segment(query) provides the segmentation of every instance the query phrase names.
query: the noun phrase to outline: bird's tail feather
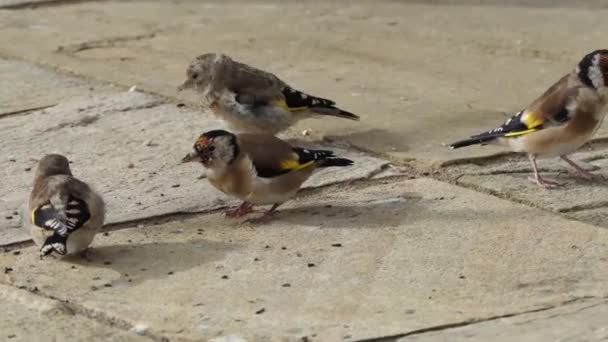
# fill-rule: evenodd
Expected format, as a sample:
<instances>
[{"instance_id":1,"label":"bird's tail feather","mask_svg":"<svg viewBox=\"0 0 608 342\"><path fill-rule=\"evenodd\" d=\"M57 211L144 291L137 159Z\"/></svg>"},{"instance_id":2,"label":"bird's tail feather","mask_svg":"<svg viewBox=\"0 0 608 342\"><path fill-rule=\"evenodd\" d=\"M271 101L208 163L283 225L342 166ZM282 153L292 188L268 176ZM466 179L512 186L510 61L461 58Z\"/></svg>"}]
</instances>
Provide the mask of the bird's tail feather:
<instances>
[{"instance_id":1,"label":"bird's tail feather","mask_svg":"<svg viewBox=\"0 0 608 342\"><path fill-rule=\"evenodd\" d=\"M503 135L476 135L478 136L473 136L467 139L464 139L453 143L448 146L452 149L455 149L472 145L476 145L479 144L483 145L488 143Z\"/></svg>"},{"instance_id":2,"label":"bird's tail feather","mask_svg":"<svg viewBox=\"0 0 608 342\"><path fill-rule=\"evenodd\" d=\"M65 255L67 252L67 236L62 236L55 233L49 237L48 237L40 249L40 255L43 256L49 255L53 251L61 255Z\"/></svg>"},{"instance_id":3,"label":"bird's tail feather","mask_svg":"<svg viewBox=\"0 0 608 342\"><path fill-rule=\"evenodd\" d=\"M331 157L333 158L328 158L323 160L319 166L322 167L341 167L350 166L354 164L355 163L351 160L344 158L335 158Z\"/></svg>"},{"instance_id":4,"label":"bird's tail feather","mask_svg":"<svg viewBox=\"0 0 608 342\"><path fill-rule=\"evenodd\" d=\"M331 106L333 107L312 107L310 108L313 112L324 115L339 117L357 121L361 120L359 116L349 112L336 107Z\"/></svg>"}]
</instances>

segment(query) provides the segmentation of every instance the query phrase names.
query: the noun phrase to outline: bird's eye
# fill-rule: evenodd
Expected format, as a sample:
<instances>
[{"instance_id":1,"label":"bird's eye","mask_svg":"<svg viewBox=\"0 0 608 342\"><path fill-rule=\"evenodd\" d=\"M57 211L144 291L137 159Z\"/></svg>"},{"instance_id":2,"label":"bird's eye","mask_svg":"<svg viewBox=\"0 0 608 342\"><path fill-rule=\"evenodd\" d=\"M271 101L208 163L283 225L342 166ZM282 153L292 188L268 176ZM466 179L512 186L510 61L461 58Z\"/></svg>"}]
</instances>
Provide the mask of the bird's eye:
<instances>
[{"instance_id":1,"label":"bird's eye","mask_svg":"<svg viewBox=\"0 0 608 342\"><path fill-rule=\"evenodd\" d=\"M195 79L199 78L198 77L198 75L199 74L196 73L192 74L192 78Z\"/></svg>"}]
</instances>

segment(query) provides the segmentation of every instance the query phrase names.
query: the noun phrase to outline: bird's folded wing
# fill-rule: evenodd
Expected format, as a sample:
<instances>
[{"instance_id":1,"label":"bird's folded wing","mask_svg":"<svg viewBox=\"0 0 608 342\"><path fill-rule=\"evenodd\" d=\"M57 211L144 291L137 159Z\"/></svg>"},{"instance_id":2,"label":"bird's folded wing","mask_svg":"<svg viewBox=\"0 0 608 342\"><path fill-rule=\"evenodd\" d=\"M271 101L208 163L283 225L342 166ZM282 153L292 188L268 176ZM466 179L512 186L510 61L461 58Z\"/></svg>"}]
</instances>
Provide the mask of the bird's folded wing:
<instances>
[{"instance_id":1,"label":"bird's folded wing","mask_svg":"<svg viewBox=\"0 0 608 342\"><path fill-rule=\"evenodd\" d=\"M59 235L66 236L72 232L80 228L87 223L90 218L90 212L85 201L74 197L70 197L63 207L57 207L50 203L50 201L38 207L31 212L31 219L34 225L44 229L53 231Z\"/></svg>"},{"instance_id":2,"label":"bird's folded wing","mask_svg":"<svg viewBox=\"0 0 608 342\"><path fill-rule=\"evenodd\" d=\"M242 150L249 156L254 166L259 177L270 178L282 175L295 170L299 170L310 166L314 163L314 159L301 158L297 148L293 148L287 143L271 135L245 134L240 134L239 139Z\"/></svg>"}]
</instances>

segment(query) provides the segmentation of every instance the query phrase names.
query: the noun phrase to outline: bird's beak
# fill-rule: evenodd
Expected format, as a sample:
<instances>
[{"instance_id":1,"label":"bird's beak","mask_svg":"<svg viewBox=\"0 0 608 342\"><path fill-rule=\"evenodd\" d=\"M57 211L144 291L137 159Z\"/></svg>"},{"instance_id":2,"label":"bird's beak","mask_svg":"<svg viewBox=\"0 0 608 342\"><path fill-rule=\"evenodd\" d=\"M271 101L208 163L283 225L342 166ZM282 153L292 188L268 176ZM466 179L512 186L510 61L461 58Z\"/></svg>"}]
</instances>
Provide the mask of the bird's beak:
<instances>
[{"instance_id":1,"label":"bird's beak","mask_svg":"<svg viewBox=\"0 0 608 342\"><path fill-rule=\"evenodd\" d=\"M176 88L178 89L176 90L181 91L192 88L193 86L193 81L190 79L186 79L181 85Z\"/></svg>"},{"instance_id":2,"label":"bird's beak","mask_svg":"<svg viewBox=\"0 0 608 342\"><path fill-rule=\"evenodd\" d=\"M201 159L197 152L193 150L192 152L188 154L182 159L182 163L195 162L201 161Z\"/></svg>"}]
</instances>

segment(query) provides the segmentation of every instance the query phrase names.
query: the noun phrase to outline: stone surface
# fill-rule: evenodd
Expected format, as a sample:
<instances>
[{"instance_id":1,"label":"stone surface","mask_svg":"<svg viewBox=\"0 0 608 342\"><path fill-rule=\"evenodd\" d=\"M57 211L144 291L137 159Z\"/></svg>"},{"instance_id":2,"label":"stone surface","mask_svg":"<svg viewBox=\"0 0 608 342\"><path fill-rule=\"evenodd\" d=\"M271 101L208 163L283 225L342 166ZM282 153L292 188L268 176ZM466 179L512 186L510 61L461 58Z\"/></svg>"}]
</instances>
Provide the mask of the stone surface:
<instances>
[{"instance_id":1,"label":"stone surface","mask_svg":"<svg viewBox=\"0 0 608 342\"><path fill-rule=\"evenodd\" d=\"M162 1L88 2L67 6L42 7L34 11L6 11L0 14L0 38L13 42L0 47L2 53L128 86L134 85L188 102L194 101L194 95L176 93L175 88L183 79L186 66L195 55L211 51L222 51L242 61L270 70L302 90L335 99L344 108L361 115L361 122L333 119L304 121L295 128L296 133L307 127L330 138L349 142L361 148L424 164L488 155L503 151L494 147L448 150L443 144L496 126L506 119L504 114L520 110L573 67L585 53L599 48L608 27L608 9L578 6L547 8L548 0L537 7L530 1L523 1L532 6L461 6L457 0L445 5L384 1L351 1L347 7L340 1L323 1L311 6L306 3L275 1L256 3L238 1L222 2ZM608 130L602 127L597 137L607 137Z\"/></svg>"},{"instance_id":2,"label":"stone surface","mask_svg":"<svg viewBox=\"0 0 608 342\"><path fill-rule=\"evenodd\" d=\"M209 185L206 180L196 180L204 168L195 164L180 164L181 158L190 151L196 137L202 132L217 128L221 124L198 112L180 109L173 105L164 103L158 98L137 92L123 92L89 98L75 99L45 110L35 112L25 116L8 117L1 120L0 133L4 142L0 147L0 157L5 168L4 180L6 185L0 189L0 245L28 238L26 232L22 228L22 206L30 191L37 159L48 153L62 153L72 161L72 172L102 193L107 205L107 223L114 223L178 212L193 212L213 209L235 203ZM312 177L304 186L315 187L346 181L371 177L381 170L389 162L329 146L318 146L304 141L304 146L314 146L333 149L339 155L353 159L357 167L324 169Z\"/></svg>"},{"instance_id":3,"label":"stone surface","mask_svg":"<svg viewBox=\"0 0 608 342\"><path fill-rule=\"evenodd\" d=\"M559 182L564 186L554 189L543 189L532 183L527 179L532 173L531 164L525 156L513 157L498 160L491 164L474 165L470 164L456 167L459 176L455 176L457 183L463 185L546 209L563 213L567 216L608 228L608 181L589 181L576 176L572 173L573 169L558 158L542 159L538 162L542 175ZM608 152L603 144L599 144L592 150L589 146L571 157L582 166L596 174L605 176L608 180Z\"/></svg>"},{"instance_id":4,"label":"stone surface","mask_svg":"<svg viewBox=\"0 0 608 342\"><path fill-rule=\"evenodd\" d=\"M75 341L98 340L125 341L152 341L146 338L105 325L75 314L66 306L58 301L40 297L23 290L6 285L0 284L0 298L2 302L3 317L0 321L0 340L13 342L48 341Z\"/></svg>"},{"instance_id":5,"label":"stone surface","mask_svg":"<svg viewBox=\"0 0 608 342\"><path fill-rule=\"evenodd\" d=\"M71 76L61 75L51 71L19 61L0 59L0 77L4 86L0 87L0 116L7 114L55 105L62 101L78 96L78 97L107 92L113 87L98 83L94 84L83 79Z\"/></svg>"},{"instance_id":6,"label":"stone surface","mask_svg":"<svg viewBox=\"0 0 608 342\"><path fill-rule=\"evenodd\" d=\"M541 312L525 314L512 317L474 324L452 329L446 329L438 332L424 333L393 340L397 342L445 342L468 341L473 342L478 341L509 342L513 341L526 342L551 341L570 342L604 341L608 339L608 328L606 324L606 317L608 317L608 301L597 300L588 300Z\"/></svg>"},{"instance_id":7,"label":"stone surface","mask_svg":"<svg viewBox=\"0 0 608 342\"><path fill-rule=\"evenodd\" d=\"M551 307L582 297L602 297L607 295L608 231L559 217L549 213L428 179L407 181L381 180L375 185L358 188L337 186L288 203L270 224L254 226L224 219L220 214L206 215L157 225L111 232L97 237L90 259L39 260L33 247L22 249L20 255L0 254L0 267L14 268L0 280L15 286L36 287L40 294L76 302L84 307L128 323L146 327L150 333L179 341L232 336L252 341L289 340L349 341L398 334L436 326Z\"/></svg>"}]
</instances>

